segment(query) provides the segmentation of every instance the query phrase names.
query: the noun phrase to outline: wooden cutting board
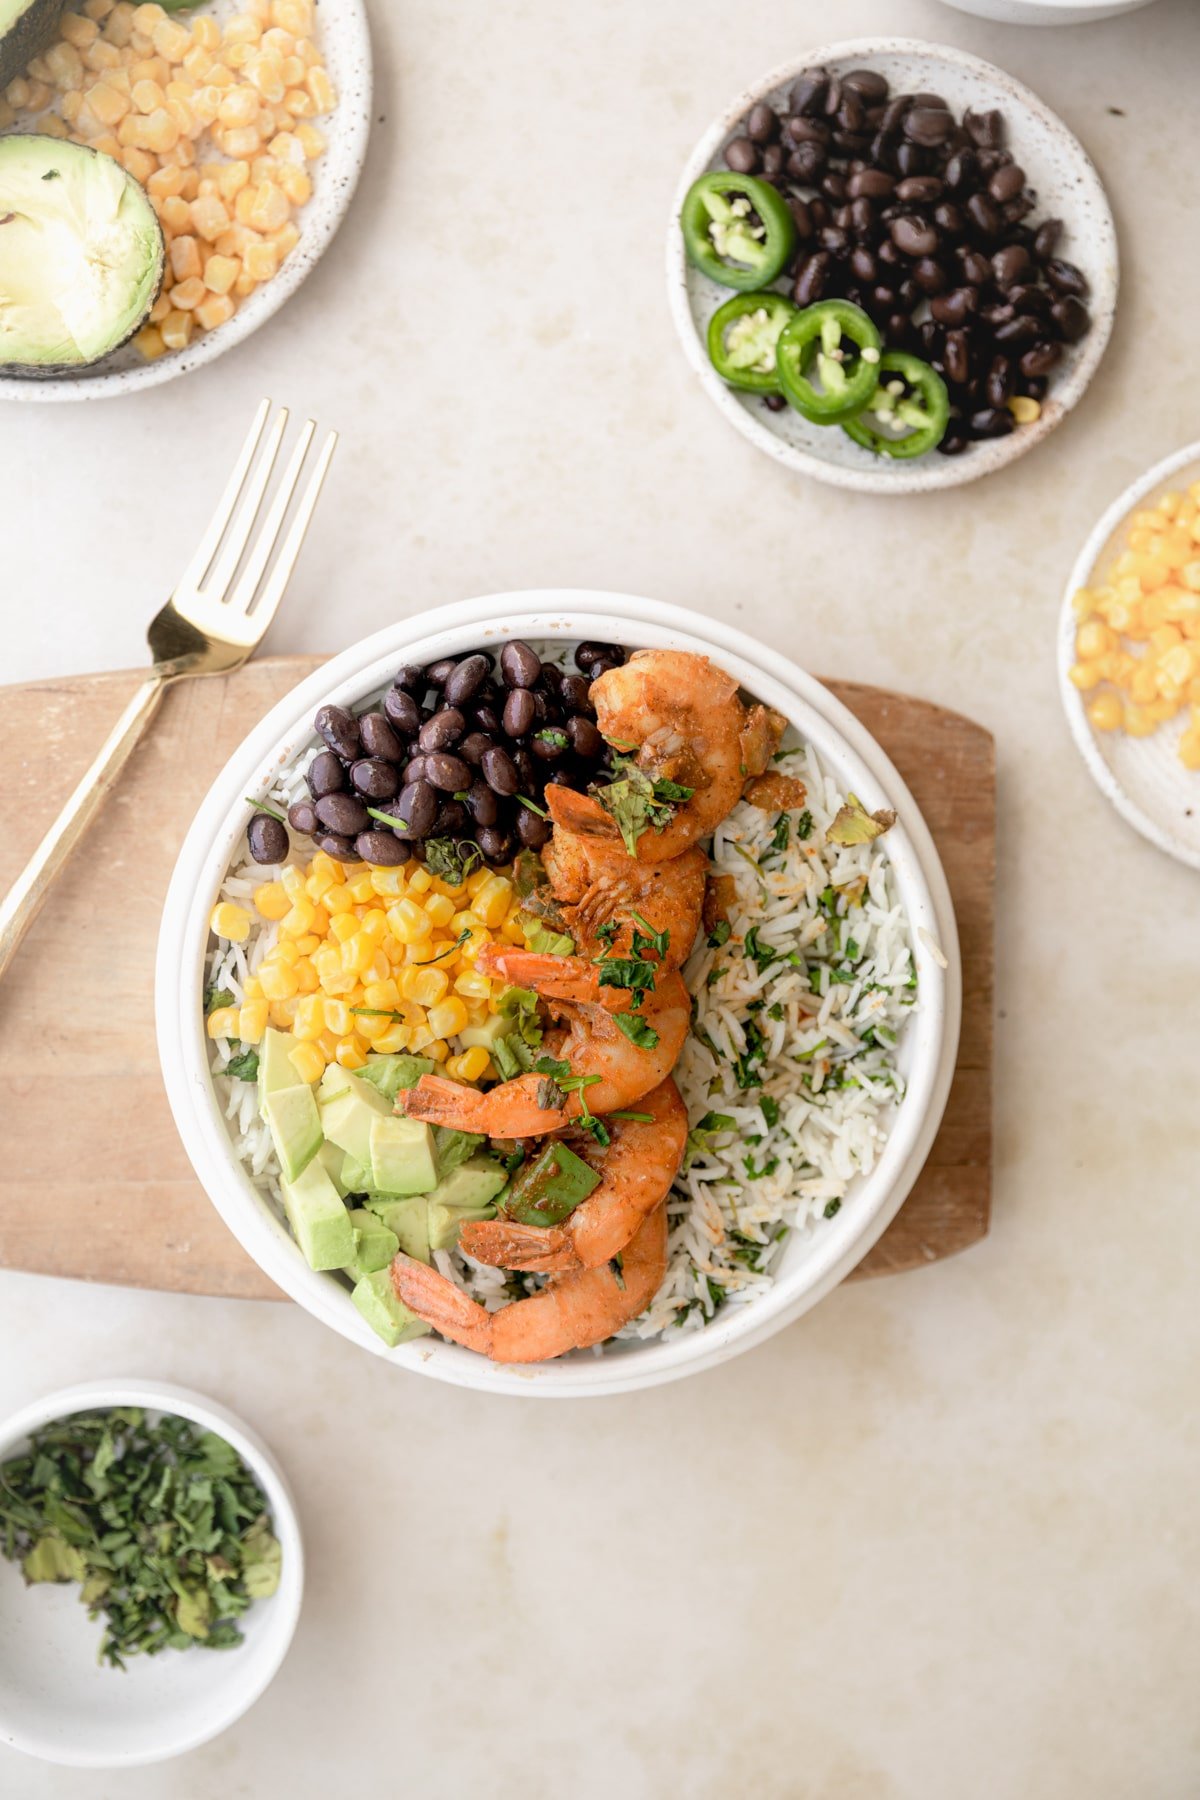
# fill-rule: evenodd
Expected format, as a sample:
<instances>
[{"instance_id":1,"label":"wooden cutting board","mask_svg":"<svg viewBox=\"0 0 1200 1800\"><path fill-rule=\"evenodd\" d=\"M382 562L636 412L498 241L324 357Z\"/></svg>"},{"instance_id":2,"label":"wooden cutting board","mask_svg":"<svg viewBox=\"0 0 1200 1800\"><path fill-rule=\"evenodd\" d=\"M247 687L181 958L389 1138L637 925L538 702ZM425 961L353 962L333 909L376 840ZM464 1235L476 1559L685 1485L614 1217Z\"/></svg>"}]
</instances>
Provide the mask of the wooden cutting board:
<instances>
[{"instance_id":1,"label":"wooden cutting board","mask_svg":"<svg viewBox=\"0 0 1200 1800\"><path fill-rule=\"evenodd\" d=\"M179 1144L160 1079L154 1031L153 970L160 910L181 840L210 782L248 730L321 659L264 657L233 677L187 682L172 690L99 820L60 880L0 988L0 1267L183 1292L238 1297L282 1297L240 1248L204 1195ZM882 744L913 791L939 848L955 904L963 953L965 1004L958 1065L946 1115L925 1169L894 1223L855 1271L856 1276L902 1271L960 1251L987 1233L990 1209L994 846L994 747L989 733L961 716L914 699L851 683L828 684ZM0 691L9 762L0 796L0 892L9 887L142 676L135 672L47 681Z\"/></svg>"}]
</instances>

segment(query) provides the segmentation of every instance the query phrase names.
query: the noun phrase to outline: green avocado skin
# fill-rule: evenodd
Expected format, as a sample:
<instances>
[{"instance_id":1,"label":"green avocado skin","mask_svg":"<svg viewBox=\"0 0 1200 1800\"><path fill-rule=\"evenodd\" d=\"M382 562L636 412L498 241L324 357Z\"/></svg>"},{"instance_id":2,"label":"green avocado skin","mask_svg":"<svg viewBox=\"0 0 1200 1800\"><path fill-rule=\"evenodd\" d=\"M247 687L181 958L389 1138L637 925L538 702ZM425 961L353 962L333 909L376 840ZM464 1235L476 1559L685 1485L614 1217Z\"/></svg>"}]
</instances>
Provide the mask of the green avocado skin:
<instances>
[{"instance_id":1,"label":"green avocado skin","mask_svg":"<svg viewBox=\"0 0 1200 1800\"><path fill-rule=\"evenodd\" d=\"M57 34L65 0L29 0L14 22L0 38L0 89L24 73L30 61L48 47Z\"/></svg>"}]
</instances>

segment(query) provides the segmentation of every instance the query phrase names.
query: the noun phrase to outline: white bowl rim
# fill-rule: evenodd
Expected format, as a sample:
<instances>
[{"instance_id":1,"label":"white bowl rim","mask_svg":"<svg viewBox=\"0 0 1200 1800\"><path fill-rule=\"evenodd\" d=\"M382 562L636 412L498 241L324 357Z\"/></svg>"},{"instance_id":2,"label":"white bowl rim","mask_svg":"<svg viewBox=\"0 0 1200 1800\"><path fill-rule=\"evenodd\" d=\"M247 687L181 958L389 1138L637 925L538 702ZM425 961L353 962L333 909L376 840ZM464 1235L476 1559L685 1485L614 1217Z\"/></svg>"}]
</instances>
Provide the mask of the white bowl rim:
<instances>
[{"instance_id":1,"label":"white bowl rim","mask_svg":"<svg viewBox=\"0 0 1200 1800\"><path fill-rule=\"evenodd\" d=\"M1165 457L1122 491L1097 520L1077 557L1066 586L1060 611L1057 656L1060 692L1069 728L1086 766L1101 792L1136 831L1159 849L1188 866L1200 869L1200 850L1179 841L1131 797L1101 753L1087 716L1082 694L1070 680L1069 671L1074 662L1075 622L1072 603L1074 593L1093 577L1102 549L1125 518L1150 494L1182 468L1200 461L1200 439Z\"/></svg>"},{"instance_id":2,"label":"white bowl rim","mask_svg":"<svg viewBox=\"0 0 1200 1800\"><path fill-rule=\"evenodd\" d=\"M234 1700L205 1726L167 1748L145 1753L134 1751L105 1756L39 1738L3 1714L0 1694L0 1743L46 1762L82 1768L134 1767L167 1760L201 1746L234 1724L261 1696L280 1669L289 1649L300 1613L304 1587L304 1553L296 1506L283 1471L271 1450L245 1421L220 1403L188 1387L151 1379L114 1376L68 1386L29 1402L0 1422L0 1460L43 1425L82 1411L132 1405L184 1417L225 1438L253 1472L269 1501L274 1531L282 1549L281 1583L269 1603L280 1611L283 1622L276 1649L256 1667L247 1666L247 1679Z\"/></svg>"},{"instance_id":3,"label":"white bowl rim","mask_svg":"<svg viewBox=\"0 0 1200 1800\"><path fill-rule=\"evenodd\" d=\"M337 29L353 39L354 79L338 96L329 137L336 137L345 172L340 182L331 186L327 206L304 222L302 242L275 277L263 284L234 317L187 348L129 368L92 372L86 366L70 373L45 377L7 375L0 369L0 400L39 404L68 403L110 399L175 380L209 364L254 333L277 313L322 259L350 208L365 159L372 118L373 70L366 0L338 0L320 17L323 30L334 11L339 15Z\"/></svg>"},{"instance_id":4,"label":"white bowl rim","mask_svg":"<svg viewBox=\"0 0 1200 1800\"><path fill-rule=\"evenodd\" d=\"M816 680L735 629L674 606L634 596L552 588L480 597L394 624L348 648L298 684L249 734L214 783L185 839L165 902L156 969L156 1019L164 1084L185 1149L210 1199L249 1254L282 1289L345 1337L405 1367L478 1390L560 1397L627 1391L683 1376L752 1346L812 1306L856 1265L900 1208L933 1143L953 1076L961 1012L961 968L952 902L931 837L903 780L864 727ZM911 1076L907 1097L879 1160L856 1199L871 1194L870 1210L854 1207L829 1224L797 1279L782 1279L751 1305L726 1307L704 1331L633 1345L618 1356L573 1358L527 1367L499 1366L445 1341L425 1338L389 1351L359 1318L344 1289L306 1268L282 1222L268 1209L239 1162L212 1088L197 1002L211 902L248 817L244 796L267 789L270 769L286 762L312 737L312 710L326 701L353 704L389 679L398 662L450 653L440 640L457 636L462 646L488 635L544 637L556 631L561 637L677 644L745 664L747 687L781 708L809 736L840 741L837 759L868 805L892 804L901 815L890 849L914 933L923 1001L910 1028L936 1037L936 1049ZM948 962L944 972L916 931L925 920Z\"/></svg>"},{"instance_id":5,"label":"white bowl rim","mask_svg":"<svg viewBox=\"0 0 1200 1800\"><path fill-rule=\"evenodd\" d=\"M788 469L849 490L882 494L906 494L937 491L967 484L1016 461L1043 440L1078 403L1094 375L1111 335L1119 284L1119 261L1115 224L1104 185L1090 156L1062 119L1029 88L995 64L948 44L908 37L864 37L820 45L779 65L752 83L705 130L687 160L673 200L666 236L666 269L669 309L686 356L708 397L745 438ZM1088 269L1105 304L1095 313L1078 363L1054 385L1052 399L1036 422L1001 439L974 445L966 456L924 458L882 466L841 466L787 442L763 426L714 371L688 301L688 264L678 220L687 189L707 168L731 128L757 100L816 65L848 58L863 59L886 54L938 59L999 86L1061 140L1078 162L1078 174L1093 186L1100 208L1101 232L1097 270ZM1112 291L1102 292L1101 279L1111 258Z\"/></svg>"}]
</instances>

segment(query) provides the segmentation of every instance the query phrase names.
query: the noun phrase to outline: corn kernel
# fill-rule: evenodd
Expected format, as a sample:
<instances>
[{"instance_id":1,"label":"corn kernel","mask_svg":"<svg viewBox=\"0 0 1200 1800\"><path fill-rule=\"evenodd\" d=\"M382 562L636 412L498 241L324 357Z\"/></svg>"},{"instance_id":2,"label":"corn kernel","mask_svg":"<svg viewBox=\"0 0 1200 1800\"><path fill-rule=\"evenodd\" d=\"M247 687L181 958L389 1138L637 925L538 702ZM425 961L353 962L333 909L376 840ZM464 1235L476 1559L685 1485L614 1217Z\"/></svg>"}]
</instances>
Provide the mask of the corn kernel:
<instances>
[{"instance_id":1,"label":"corn kernel","mask_svg":"<svg viewBox=\"0 0 1200 1800\"><path fill-rule=\"evenodd\" d=\"M237 1036L245 1043L253 1045L261 1041L267 1027L269 1010L267 1001L260 998L246 1001L238 1011Z\"/></svg>"},{"instance_id":2,"label":"corn kernel","mask_svg":"<svg viewBox=\"0 0 1200 1800\"><path fill-rule=\"evenodd\" d=\"M374 1039L373 1047L376 1052L386 1054L393 1054L405 1051L409 1048L411 1036L411 1028L405 1023L393 1021L384 1032Z\"/></svg>"},{"instance_id":3,"label":"corn kernel","mask_svg":"<svg viewBox=\"0 0 1200 1800\"><path fill-rule=\"evenodd\" d=\"M232 942L244 942L249 934L251 923L250 914L241 907L231 902L226 901L217 903L210 917L210 929L216 935Z\"/></svg>"},{"instance_id":4,"label":"corn kernel","mask_svg":"<svg viewBox=\"0 0 1200 1800\"><path fill-rule=\"evenodd\" d=\"M434 878L430 874L427 868L419 865L409 877L407 884L408 892L418 895L428 892L432 886Z\"/></svg>"},{"instance_id":5,"label":"corn kernel","mask_svg":"<svg viewBox=\"0 0 1200 1800\"><path fill-rule=\"evenodd\" d=\"M280 922L280 932L283 937L299 938L313 929L315 908L305 895L301 895L295 899L288 912Z\"/></svg>"},{"instance_id":6,"label":"corn kernel","mask_svg":"<svg viewBox=\"0 0 1200 1800\"><path fill-rule=\"evenodd\" d=\"M421 906L406 896L389 909L386 916L391 931L398 941L405 944L418 943L432 936L433 924Z\"/></svg>"},{"instance_id":7,"label":"corn kernel","mask_svg":"<svg viewBox=\"0 0 1200 1800\"><path fill-rule=\"evenodd\" d=\"M1121 703L1116 693L1109 690L1098 694L1087 708L1087 716L1096 729L1106 731L1117 729L1122 723L1123 715Z\"/></svg>"},{"instance_id":8,"label":"corn kernel","mask_svg":"<svg viewBox=\"0 0 1200 1800\"><path fill-rule=\"evenodd\" d=\"M453 983L454 990L468 1000L474 999L485 1000L490 996L492 984L490 978L472 969L466 969L457 975Z\"/></svg>"},{"instance_id":9,"label":"corn kernel","mask_svg":"<svg viewBox=\"0 0 1200 1800\"><path fill-rule=\"evenodd\" d=\"M155 360L166 352L167 347L155 323L151 323L142 328L135 336L133 341L145 359L149 361Z\"/></svg>"},{"instance_id":10,"label":"corn kernel","mask_svg":"<svg viewBox=\"0 0 1200 1800\"><path fill-rule=\"evenodd\" d=\"M259 978L261 982L264 996L270 1001L280 1001L292 998L298 993L299 984L298 979L290 965L284 963L264 962L261 968Z\"/></svg>"},{"instance_id":11,"label":"corn kernel","mask_svg":"<svg viewBox=\"0 0 1200 1800\"><path fill-rule=\"evenodd\" d=\"M288 1059L297 1072L301 1081L312 1083L320 1080L326 1065L325 1058L315 1042L300 1041L288 1053Z\"/></svg>"},{"instance_id":12,"label":"corn kernel","mask_svg":"<svg viewBox=\"0 0 1200 1800\"><path fill-rule=\"evenodd\" d=\"M493 877L474 897L474 910L489 928L501 925L508 911L513 891L511 882L501 877Z\"/></svg>"},{"instance_id":13,"label":"corn kernel","mask_svg":"<svg viewBox=\"0 0 1200 1800\"><path fill-rule=\"evenodd\" d=\"M456 996L450 996L429 1010L428 1019L429 1027L441 1038L450 1038L466 1027L468 1020L467 1010L463 1001Z\"/></svg>"},{"instance_id":14,"label":"corn kernel","mask_svg":"<svg viewBox=\"0 0 1200 1800\"><path fill-rule=\"evenodd\" d=\"M354 1069L362 1068L366 1062L366 1056L363 1048L356 1035L350 1035L339 1042L336 1052L335 1059L338 1065L345 1068Z\"/></svg>"},{"instance_id":15,"label":"corn kernel","mask_svg":"<svg viewBox=\"0 0 1200 1800\"><path fill-rule=\"evenodd\" d=\"M214 1010L207 1018L207 1033L210 1038L232 1038L238 1036L239 1013L240 1009L235 1006L226 1006Z\"/></svg>"},{"instance_id":16,"label":"corn kernel","mask_svg":"<svg viewBox=\"0 0 1200 1800\"><path fill-rule=\"evenodd\" d=\"M311 993L301 999L297 1010L294 1031L298 1039L305 1040L316 1040L320 1035L325 1025L322 997L316 993Z\"/></svg>"},{"instance_id":17,"label":"corn kernel","mask_svg":"<svg viewBox=\"0 0 1200 1800\"><path fill-rule=\"evenodd\" d=\"M424 910L427 917L435 927L446 926L454 916L455 910L454 901L442 893L433 893L424 901Z\"/></svg>"},{"instance_id":18,"label":"corn kernel","mask_svg":"<svg viewBox=\"0 0 1200 1800\"><path fill-rule=\"evenodd\" d=\"M436 967L411 966L405 969L400 976L400 991L404 998L425 1006L430 1006L441 1000L449 985L449 979L444 970Z\"/></svg>"},{"instance_id":19,"label":"corn kernel","mask_svg":"<svg viewBox=\"0 0 1200 1800\"><path fill-rule=\"evenodd\" d=\"M346 1036L353 1028L354 1020L346 1001L325 996L323 1004L323 1013L325 1028L339 1038Z\"/></svg>"},{"instance_id":20,"label":"corn kernel","mask_svg":"<svg viewBox=\"0 0 1200 1800\"><path fill-rule=\"evenodd\" d=\"M260 884L253 892L253 902L261 917L274 921L278 921L285 917L291 906L291 902L282 884L277 881Z\"/></svg>"},{"instance_id":21,"label":"corn kernel","mask_svg":"<svg viewBox=\"0 0 1200 1800\"><path fill-rule=\"evenodd\" d=\"M374 896L371 872L368 868L362 868L346 881L346 886L355 904L369 904Z\"/></svg>"},{"instance_id":22,"label":"corn kernel","mask_svg":"<svg viewBox=\"0 0 1200 1800\"><path fill-rule=\"evenodd\" d=\"M490 1070L490 1055L486 1048L479 1046L473 1046L452 1060L457 1064L457 1072L465 1081L474 1082L483 1079Z\"/></svg>"}]
</instances>

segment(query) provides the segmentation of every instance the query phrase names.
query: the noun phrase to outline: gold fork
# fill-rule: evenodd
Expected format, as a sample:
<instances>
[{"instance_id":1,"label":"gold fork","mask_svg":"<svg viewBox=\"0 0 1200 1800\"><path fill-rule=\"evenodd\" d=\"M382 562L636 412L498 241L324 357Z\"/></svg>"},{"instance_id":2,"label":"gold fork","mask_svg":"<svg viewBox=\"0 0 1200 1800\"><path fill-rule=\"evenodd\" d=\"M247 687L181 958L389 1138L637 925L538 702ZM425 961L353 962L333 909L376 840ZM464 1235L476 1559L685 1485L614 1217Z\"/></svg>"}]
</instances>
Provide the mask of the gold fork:
<instances>
[{"instance_id":1,"label":"gold fork","mask_svg":"<svg viewBox=\"0 0 1200 1800\"><path fill-rule=\"evenodd\" d=\"M258 536L250 543L289 418L286 407L278 410L256 467L255 458L272 410L272 401L263 399L219 505L175 591L150 624L147 635L154 666L131 699L94 760L0 906L0 978L5 971L58 874L85 833L158 708L167 686L187 677L232 673L242 666L265 635L281 601L313 515L338 436L332 430L326 438L280 551L268 572L316 427L313 421L306 422Z\"/></svg>"}]
</instances>

